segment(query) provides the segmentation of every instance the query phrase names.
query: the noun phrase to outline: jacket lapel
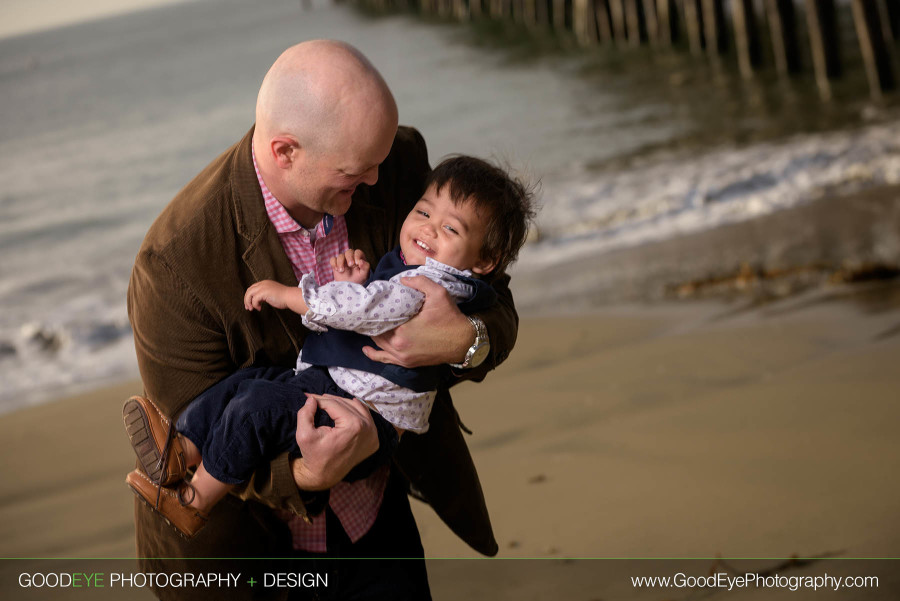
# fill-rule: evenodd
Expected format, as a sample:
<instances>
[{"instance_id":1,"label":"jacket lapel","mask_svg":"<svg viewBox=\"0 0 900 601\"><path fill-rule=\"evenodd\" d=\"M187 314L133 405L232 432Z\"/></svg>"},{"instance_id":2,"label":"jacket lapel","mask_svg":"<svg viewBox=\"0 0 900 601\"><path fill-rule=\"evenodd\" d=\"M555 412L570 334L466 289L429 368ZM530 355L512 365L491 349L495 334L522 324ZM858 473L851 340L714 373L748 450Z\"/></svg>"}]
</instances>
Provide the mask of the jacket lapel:
<instances>
[{"instance_id":1,"label":"jacket lapel","mask_svg":"<svg viewBox=\"0 0 900 601\"><path fill-rule=\"evenodd\" d=\"M269 220L252 160L251 147L254 128L251 128L239 144L232 167L232 186L234 210L238 234L244 238L246 245L242 258L256 281L269 279L295 287L298 283L289 259L285 253L277 232ZM284 330L298 351L305 336L305 329L302 324L302 317L290 311L275 311Z\"/></svg>"}]
</instances>

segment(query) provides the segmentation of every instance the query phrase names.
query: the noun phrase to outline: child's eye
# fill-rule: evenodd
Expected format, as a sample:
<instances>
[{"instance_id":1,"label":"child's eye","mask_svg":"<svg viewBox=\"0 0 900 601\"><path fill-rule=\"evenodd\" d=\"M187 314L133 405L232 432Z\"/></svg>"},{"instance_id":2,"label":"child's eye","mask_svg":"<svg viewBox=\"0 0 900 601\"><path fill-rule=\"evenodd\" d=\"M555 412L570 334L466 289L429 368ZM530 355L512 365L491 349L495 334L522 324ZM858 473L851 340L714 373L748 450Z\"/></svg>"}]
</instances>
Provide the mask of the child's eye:
<instances>
[{"instance_id":1,"label":"child's eye","mask_svg":"<svg viewBox=\"0 0 900 601\"><path fill-rule=\"evenodd\" d=\"M458 236L458 231L453 228L453 227L449 225L445 225L444 228L454 234L457 234Z\"/></svg>"},{"instance_id":2,"label":"child's eye","mask_svg":"<svg viewBox=\"0 0 900 601\"><path fill-rule=\"evenodd\" d=\"M417 213L427 218L431 216L426 212L422 210L416 210Z\"/></svg>"}]
</instances>

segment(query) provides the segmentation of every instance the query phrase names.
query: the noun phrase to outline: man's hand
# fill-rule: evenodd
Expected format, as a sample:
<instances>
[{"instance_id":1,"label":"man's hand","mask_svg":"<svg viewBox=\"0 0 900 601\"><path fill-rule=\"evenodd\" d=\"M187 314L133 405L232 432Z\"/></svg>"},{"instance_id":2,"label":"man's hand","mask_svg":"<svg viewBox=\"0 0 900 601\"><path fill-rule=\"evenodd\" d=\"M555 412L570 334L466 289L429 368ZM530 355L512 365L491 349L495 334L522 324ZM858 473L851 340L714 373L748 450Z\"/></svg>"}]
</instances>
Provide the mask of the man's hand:
<instances>
[{"instance_id":1,"label":"man's hand","mask_svg":"<svg viewBox=\"0 0 900 601\"><path fill-rule=\"evenodd\" d=\"M363 349L364 354L371 359L379 362L395 364L410 368L448 363L457 363L463 360L469 347L473 344L475 337L471 324L459 310L456 304L444 287L423 276L417 276L410 278L402 278L401 283L425 294L425 300L420 312L403 325L372 338L382 351L366 345Z\"/></svg>"},{"instance_id":2,"label":"man's hand","mask_svg":"<svg viewBox=\"0 0 900 601\"><path fill-rule=\"evenodd\" d=\"M256 310L261 310L263 302L277 309L289 309L301 315L305 314L309 310L298 287L290 287L271 280L263 280L250 286L245 293L244 302L245 309L249 311Z\"/></svg>"},{"instance_id":3,"label":"man's hand","mask_svg":"<svg viewBox=\"0 0 900 601\"><path fill-rule=\"evenodd\" d=\"M330 261L334 276L335 281L347 281L363 285L369 277L370 267L362 250L356 249L348 249L342 254L333 257Z\"/></svg>"},{"instance_id":4,"label":"man's hand","mask_svg":"<svg viewBox=\"0 0 900 601\"><path fill-rule=\"evenodd\" d=\"M296 440L302 454L301 458L292 461L294 479L299 489L310 491L332 488L356 465L374 453L379 447L377 431L370 413L366 406L357 399L347 399L331 395L321 395L307 394L307 401L297 414L297 425ZM336 423L334 427L314 427L314 417L317 407L322 407Z\"/></svg>"}]
</instances>

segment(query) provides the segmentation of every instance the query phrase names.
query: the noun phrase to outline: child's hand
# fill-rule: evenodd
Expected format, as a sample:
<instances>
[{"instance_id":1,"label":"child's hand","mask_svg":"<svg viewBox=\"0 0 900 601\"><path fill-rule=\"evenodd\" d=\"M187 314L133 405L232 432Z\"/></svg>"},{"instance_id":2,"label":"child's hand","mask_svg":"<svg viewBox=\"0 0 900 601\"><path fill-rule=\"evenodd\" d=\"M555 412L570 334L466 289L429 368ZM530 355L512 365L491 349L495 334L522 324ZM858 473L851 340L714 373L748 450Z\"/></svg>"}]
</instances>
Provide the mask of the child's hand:
<instances>
[{"instance_id":1,"label":"child's hand","mask_svg":"<svg viewBox=\"0 0 900 601\"><path fill-rule=\"evenodd\" d=\"M348 281L362 285L368 280L370 269L370 265L366 260L364 253L358 249L349 249L342 254L333 257L330 261L333 271L335 281Z\"/></svg>"},{"instance_id":2,"label":"child's hand","mask_svg":"<svg viewBox=\"0 0 900 601\"><path fill-rule=\"evenodd\" d=\"M294 289L271 280L263 280L250 286L245 293L244 302L245 309L250 311L254 310L261 310L262 303L266 303L275 308L280 309L288 308L288 292Z\"/></svg>"}]
</instances>

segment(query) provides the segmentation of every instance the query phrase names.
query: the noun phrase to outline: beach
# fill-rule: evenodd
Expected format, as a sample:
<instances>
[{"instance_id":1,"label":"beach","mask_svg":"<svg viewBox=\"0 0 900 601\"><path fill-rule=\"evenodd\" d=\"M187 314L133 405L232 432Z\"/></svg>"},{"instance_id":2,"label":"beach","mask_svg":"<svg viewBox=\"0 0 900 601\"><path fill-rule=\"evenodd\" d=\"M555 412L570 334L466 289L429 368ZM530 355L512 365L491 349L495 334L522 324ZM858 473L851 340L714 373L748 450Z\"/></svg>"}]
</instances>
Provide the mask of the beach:
<instances>
[{"instance_id":1,"label":"beach","mask_svg":"<svg viewBox=\"0 0 900 601\"><path fill-rule=\"evenodd\" d=\"M402 123L416 126L426 139L432 164L448 153L471 153L511 165L538 190L542 212L510 282L522 320L512 356L482 383L461 383L453 392L500 546L498 558L479 558L425 504L413 499L435 600L758 598L759 591L637 590L626 574L777 572L792 576L879 574L880 587L841 593L840 599L897 599L900 591L897 563L850 559L899 556L900 379L900 105L872 106L865 97L822 105L811 82L799 82L787 95L765 82L715 81L702 61L555 50L545 53L484 35L484 29L424 22L409 14L372 16L342 3L141 0L129 8L98 0L82 11L54 0L30 4L16 0L8 13L19 19L0 34L0 178L5 185L0 203L0 381L0 458L0 598L48 599L46 590L17 588L14 578L26 571L136 569L132 494L123 481L135 460L120 419L123 401L141 390L124 296L135 254L149 226L178 189L250 128L258 83L281 50L302 39L330 37L354 43L378 66L397 98ZM146 589L107 590L109 598L151 599ZM767 589L764 599L806 599L802 592ZM52 599L96 598L80 589L56 589ZM241 32L241 45L220 32Z\"/></svg>"},{"instance_id":2,"label":"beach","mask_svg":"<svg viewBox=\"0 0 900 601\"><path fill-rule=\"evenodd\" d=\"M453 395L462 420L473 432L468 441L483 484L502 558L731 557L895 556L900 525L896 518L900 442L897 438L900 336L897 289L868 291L894 299L893 307L876 309L854 301L864 290L837 286L748 310L720 302L618 306L581 314L523 317L516 351L484 383L459 385ZM0 557L133 557L132 495L123 482L134 461L119 419L121 403L141 387L133 382L11 413L0 420L0 455L7 459L0 495ZM457 598L454 593L479 574L488 589L492 575L517 571L514 563L492 560L470 563L432 562L431 580L436 600ZM453 535L426 505L412 501L428 558L470 558L478 555ZM590 580L566 578L558 586L586 587ZM535 567L554 573L552 561Z\"/></svg>"}]
</instances>

